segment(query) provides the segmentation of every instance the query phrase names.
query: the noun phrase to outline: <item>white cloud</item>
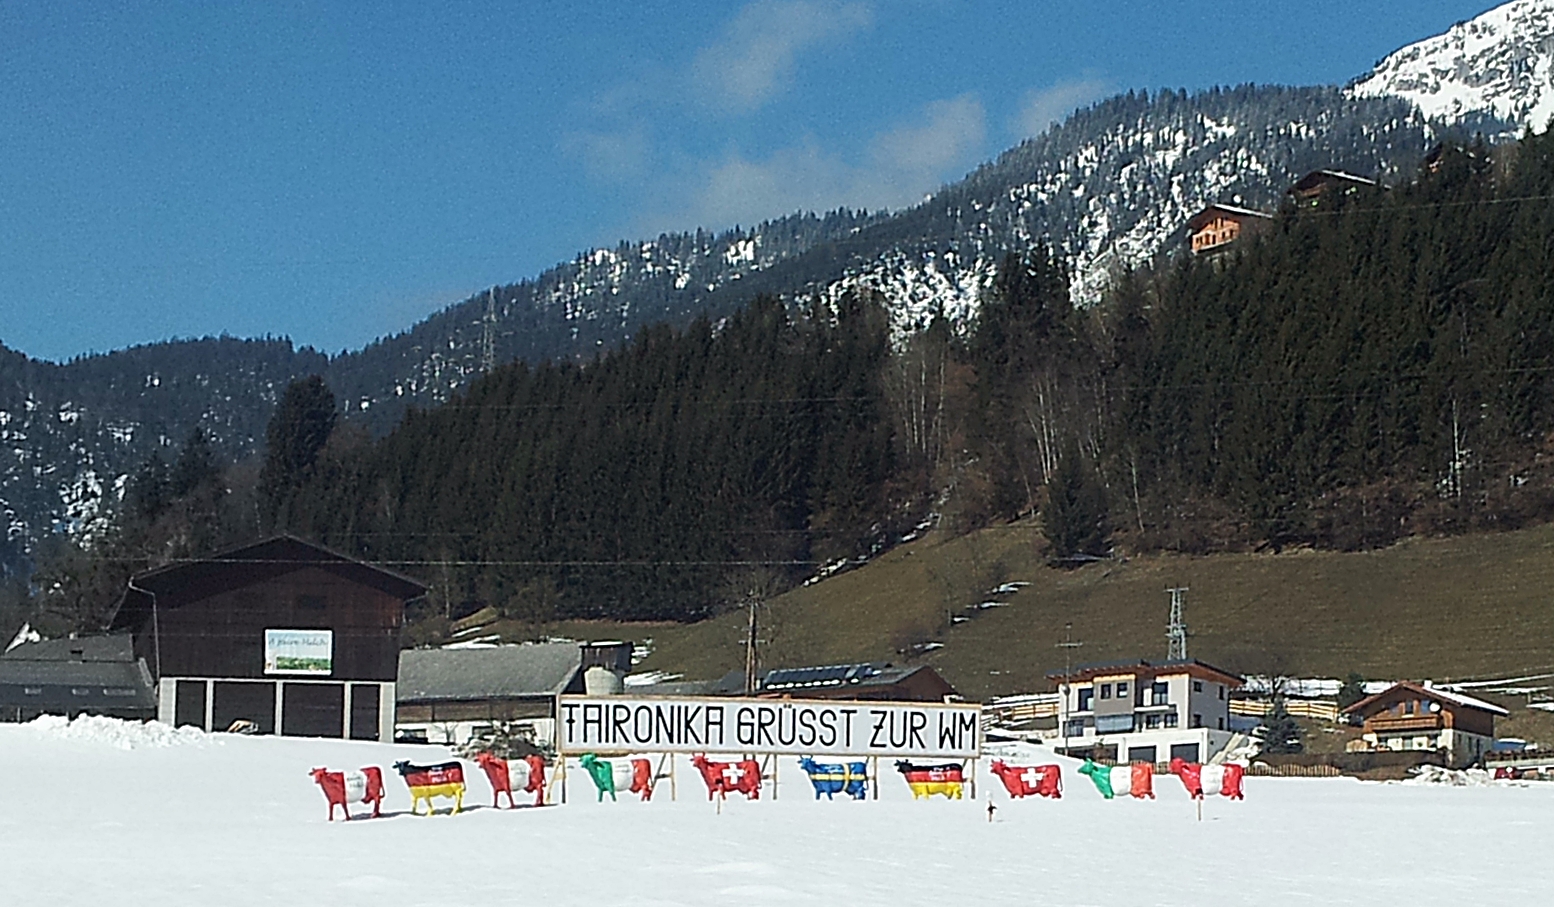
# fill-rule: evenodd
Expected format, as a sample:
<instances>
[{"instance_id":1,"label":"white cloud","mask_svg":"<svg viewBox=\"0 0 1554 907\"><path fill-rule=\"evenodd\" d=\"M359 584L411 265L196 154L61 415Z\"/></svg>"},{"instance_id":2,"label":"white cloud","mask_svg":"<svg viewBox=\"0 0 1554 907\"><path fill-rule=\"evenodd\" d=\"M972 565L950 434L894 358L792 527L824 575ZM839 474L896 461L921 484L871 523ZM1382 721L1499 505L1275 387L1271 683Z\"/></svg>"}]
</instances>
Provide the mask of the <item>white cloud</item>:
<instances>
[{"instance_id":1,"label":"white cloud","mask_svg":"<svg viewBox=\"0 0 1554 907\"><path fill-rule=\"evenodd\" d=\"M814 0L758 0L744 7L725 30L721 38L698 53L692 72L698 86L720 106L739 111L752 111L779 94L794 72L796 56L804 49L849 35L868 26L873 17L870 7L862 3L841 4Z\"/></svg>"},{"instance_id":2,"label":"white cloud","mask_svg":"<svg viewBox=\"0 0 1554 907\"><path fill-rule=\"evenodd\" d=\"M747 225L798 211L821 211L842 207L875 209L896 208L916 203L947 180L960 175L980 158L986 129L983 107L973 95L926 103L915 120L874 136L861 160L852 162L822 149L812 138L778 150L760 159L735 152L729 153L720 161L689 172L673 191L663 209L640 225L650 232L698 225L716 229L739 224Z\"/></svg>"},{"instance_id":3,"label":"white cloud","mask_svg":"<svg viewBox=\"0 0 1554 907\"><path fill-rule=\"evenodd\" d=\"M1088 103L1101 99L1112 91L1108 82L1094 78L1085 78L1057 83L1044 89L1032 89L1026 92L1015 118L1014 128L1022 139L1037 136L1078 108Z\"/></svg>"},{"instance_id":4,"label":"white cloud","mask_svg":"<svg viewBox=\"0 0 1554 907\"><path fill-rule=\"evenodd\" d=\"M981 150L985 137L985 117L982 105L974 95L967 94L955 98L930 102L924 109L924 122L900 127L876 137L872 143L871 153L881 174L894 180L918 183L943 173ZM919 185L908 190L903 191L921 191Z\"/></svg>"}]
</instances>

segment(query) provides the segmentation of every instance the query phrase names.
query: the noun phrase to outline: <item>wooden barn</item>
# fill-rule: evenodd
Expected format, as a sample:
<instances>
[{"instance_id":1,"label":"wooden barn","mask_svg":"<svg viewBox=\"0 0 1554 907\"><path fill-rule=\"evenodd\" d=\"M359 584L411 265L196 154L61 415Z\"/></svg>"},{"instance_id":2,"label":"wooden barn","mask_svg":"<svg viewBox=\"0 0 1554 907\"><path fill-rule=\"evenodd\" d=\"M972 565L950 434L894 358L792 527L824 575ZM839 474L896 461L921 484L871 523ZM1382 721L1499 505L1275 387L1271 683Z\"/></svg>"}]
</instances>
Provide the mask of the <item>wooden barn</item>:
<instances>
[{"instance_id":1,"label":"wooden barn","mask_svg":"<svg viewBox=\"0 0 1554 907\"><path fill-rule=\"evenodd\" d=\"M1188 220L1187 227L1191 251L1196 255L1221 249L1238 239L1242 234L1255 232L1271 222L1271 216L1254 210L1230 205L1211 204Z\"/></svg>"},{"instance_id":2,"label":"wooden barn","mask_svg":"<svg viewBox=\"0 0 1554 907\"><path fill-rule=\"evenodd\" d=\"M281 536L204 559L167 566L132 577L112 621L112 631L132 633L135 656L144 660L156 682L158 719L174 724L224 731L241 720L263 733L382 740L392 739L401 632L406 603L424 595L427 587L411 579L290 536Z\"/></svg>"}]
</instances>

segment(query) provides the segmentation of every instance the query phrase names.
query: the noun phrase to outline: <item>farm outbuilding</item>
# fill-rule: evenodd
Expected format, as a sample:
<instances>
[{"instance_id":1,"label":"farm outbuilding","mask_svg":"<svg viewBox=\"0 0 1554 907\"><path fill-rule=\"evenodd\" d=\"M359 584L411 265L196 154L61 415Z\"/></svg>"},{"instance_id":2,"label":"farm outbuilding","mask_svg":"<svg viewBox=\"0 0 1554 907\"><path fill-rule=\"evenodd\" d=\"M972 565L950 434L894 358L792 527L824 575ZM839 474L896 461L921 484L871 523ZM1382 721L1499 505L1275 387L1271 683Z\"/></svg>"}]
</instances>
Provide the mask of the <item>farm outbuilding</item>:
<instances>
[{"instance_id":1,"label":"farm outbuilding","mask_svg":"<svg viewBox=\"0 0 1554 907\"><path fill-rule=\"evenodd\" d=\"M385 740L392 736L399 649L406 603L424 595L426 587L415 580L290 536L282 536L205 558L171 565L131 577L110 629L132 635L135 656L145 661L157 687L157 718L171 724L223 731L242 721L261 733Z\"/></svg>"},{"instance_id":2,"label":"farm outbuilding","mask_svg":"<svg viewBox=\"0 0 1554 907\"><path fill-rule=\"evenodd\" d=\"M553 739L557 700L561 694L620 692L621 679L629 668L632 644L619 642L593 643L553 642L515 645L492 645L405 650L399 657L396 736L399 740L458 745L495 733L526 738L536 743Z\"/></svg>"},{"instance_id":3,"label":"farm outbuilding","mask_svg":"<svg viewBox=\"0 0 1554 907\"><path fill-rule=\"evenodd\" d=\"M144 661L134 656L131 637L118 635L21 643L0 656L0 721L26 721L46 713L73 717L84 713L129 719L148 719L155 716L156 707L151 675Z\"/></svg>"}]
</instances>

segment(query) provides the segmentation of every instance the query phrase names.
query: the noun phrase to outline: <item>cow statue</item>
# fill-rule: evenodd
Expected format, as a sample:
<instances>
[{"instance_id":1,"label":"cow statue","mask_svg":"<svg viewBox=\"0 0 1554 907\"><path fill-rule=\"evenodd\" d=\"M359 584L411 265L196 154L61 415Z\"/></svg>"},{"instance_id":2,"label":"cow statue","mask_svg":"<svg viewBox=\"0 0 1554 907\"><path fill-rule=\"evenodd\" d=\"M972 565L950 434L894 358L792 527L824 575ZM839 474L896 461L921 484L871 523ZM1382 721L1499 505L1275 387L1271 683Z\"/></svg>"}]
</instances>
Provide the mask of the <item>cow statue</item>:
<instances>
[{"instance_id":1,"label":"cow statue","mask_svg":"<svg viewBox=\"0 0 1554 907\"><path fill-rule=\"evenodd\" d=\"M369 766L357 771L330 772L325 768L315 768L310 773L311 777L322 789L329 804L329 821L333 821L335 806L340 806L347 821L351 819L349 804L357 802L372 804L372 817L380 817L384 788L381 769L375 766Z\"/></svg>"},{"instance_id":2,"label":"cow statue","mask_svg":"<svg viewBox=\"0 0 1554 907\"><path fill-rule=\"evenodd\" d=\"M543 805L544 796L545 768L543 758L532 754L521 760L507 761L487 752L477 753L476 761L486 774L493 790L493 807L498 807L500 795L505 793L509 801L509 808L515 808L513 796L513 784L517 783L523 792L536 794L535 806Z\"/></svg>"},{"instance_id":3,"label":"cow statue","mask_svg":"<svg viewBox=\"0 0 1554 907\"><path fill-rule=\"evenodd\" d=\"M745 794L748 799L759 799L762 776L759 764L752 759L729 762L709 761L703 753L692 756L692 763L701 774L708 789L709 801L715 796L725 799L727 794L736 792Z\"/></svg>"},{"instance_id":4,"label":"cow statue","mask_svg":"<svg viewBox=\"0 0 1554 907\"><path fill-rule=\"evenodd\" d=\"M1243 785L1244 767L1236 764L1204 765L1175 757L1170 763L1170 771L1181 779L1191 798L1198 799L1218 794L1231 799L1244 800Z\"/></svg>"},{"instance_id":5,"label":"cow statue","mask_svg":"<svg viewBox=\"0 0 1554 907\"><path fill-rule=\"evenodd\" d=\"M1062 786L1060 765L1053 764L1032 766L1010 766L999 760L993 760L989 767L992 772L999 777L1012 799L1020 799L1030 795L1035 795L1057 799L1061 797Z\"/></svg>"},{"instance_id":6,"label":"cow statue","mask_svg":"<svg viewBox=\"0 0 1554 907\"><path fill-rule=\"evenodd\" d=\"M1124 793L1138 799L1154 799L1153 782L1153 765L1145 761L1115 766L1102 766L1087 758L1078 771L1089 776L1103 797L1109 800Z\"/></svg>"},{"instance_id":7,"label":"cow statue","mask_svg":"<svg viewBox=\"0 0 1554 907\"><path fill-rule=\"evenodd\" d=\"M963 791L963 766L957 763L951 763L928 765L920 765L904 761L897 761L894 765L907 781L914 799L928 799L935 794L943 795L948 799L962 799Z\"/></svg>"},{"instance_id":8,"label":"cow statue","mask_svg":"<svg viewBox=\"0 0 1554 907\"><path fill-rule=\"evenodd\" d=\"M835 793L846 793L856 800L865 798L867 786L867 765L863 762L820 764L807 756L799 759L799 765L808 776L813 786L817 801L823 793L828 799L833 799Z\"/></svg>"},{"instance_id":9,"label":"cow statue","mask_svg":"<svg viewBox=\"0 0 1554 907\"><path fill-rule=\"evenodd\" d=\"M455 802L450 815L461 813L465 787L461 762L454 761L432 765L418 765L405 761L395 762L394 767L404 779L412 796L412 814L418 814L418 806L423 800L427 804L429 816L435 813L433 798L438 797L452 798Z\"/></svg>"},{"instance_id":10,"label":"cow statue","mask_svg":"<svg viewBox=\"0 0 1554 907\"><path fill-rule=\"evenodd\" d=\"M579 761L596 786L599 802L607 793L614 802L618 790L638 794L643 801L651 800L653 784L653 773L650 759L635 757L621 762L613 763L590 753L582 756Z\"/></svg>"}]
</instances>

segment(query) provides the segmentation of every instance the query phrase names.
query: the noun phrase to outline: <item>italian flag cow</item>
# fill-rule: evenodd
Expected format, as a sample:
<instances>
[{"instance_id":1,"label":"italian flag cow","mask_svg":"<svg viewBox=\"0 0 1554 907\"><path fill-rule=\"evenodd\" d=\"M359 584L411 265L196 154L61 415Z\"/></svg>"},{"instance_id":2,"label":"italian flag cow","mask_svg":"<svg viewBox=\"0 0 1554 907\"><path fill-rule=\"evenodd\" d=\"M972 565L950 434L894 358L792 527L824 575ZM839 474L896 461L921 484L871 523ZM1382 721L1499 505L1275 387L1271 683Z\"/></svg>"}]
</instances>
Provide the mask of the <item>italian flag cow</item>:
<instances>
[{"instance_id":1,"label":"italian flag cow","mask_svg":"<svg viewBox=\"0 0 1554 907\"><path fill-rule=\"evenodd\" d=\"M1153 782L1154 765L1144 762L1107 767L1086 759L1085 763L1078 769L1079 773L1088 775L1101 795L1109 800L1118 795L1130 795L1137 799L1154 799Z\"/></svg>"}]
</instances>

